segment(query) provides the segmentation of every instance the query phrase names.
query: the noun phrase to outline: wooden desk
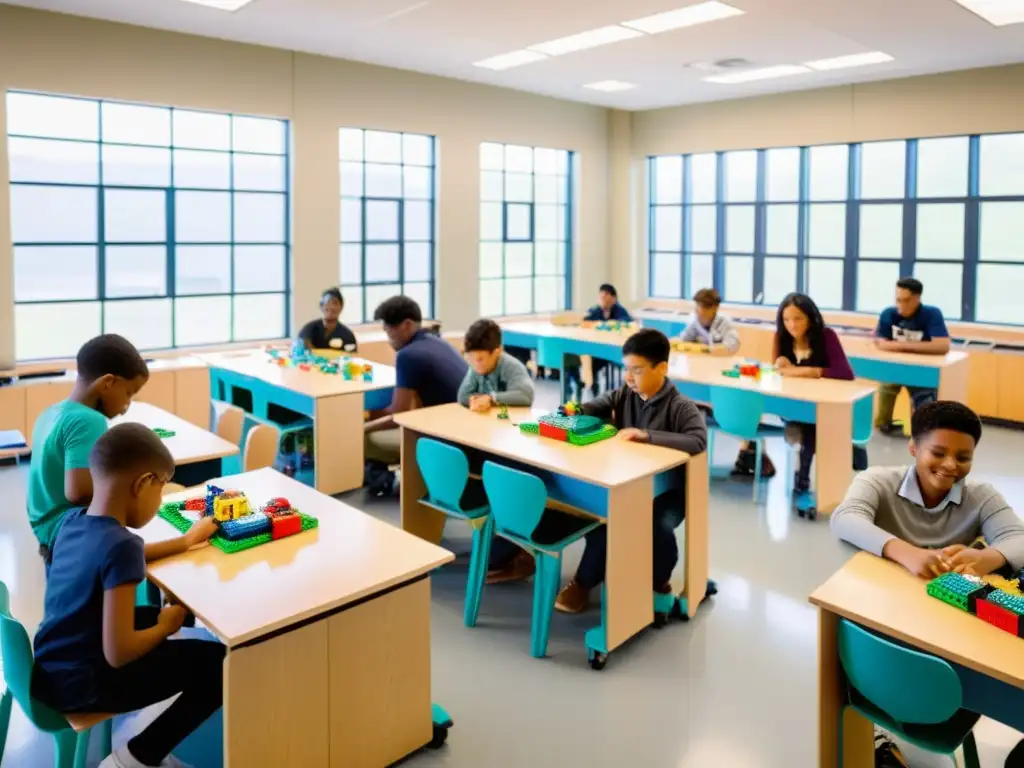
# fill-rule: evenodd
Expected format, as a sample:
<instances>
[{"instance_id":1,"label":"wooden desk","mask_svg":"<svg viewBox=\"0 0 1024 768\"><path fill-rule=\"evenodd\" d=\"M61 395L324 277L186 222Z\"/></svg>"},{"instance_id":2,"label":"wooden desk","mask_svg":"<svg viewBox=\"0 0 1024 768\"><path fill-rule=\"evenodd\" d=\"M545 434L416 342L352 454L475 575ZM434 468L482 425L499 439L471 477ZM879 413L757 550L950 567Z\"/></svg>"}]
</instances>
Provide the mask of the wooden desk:
<instances>
[{"instance_id":1,"label":"wooden desk","mask_svg":"<svg viewBox=\"0 0 1024 768\"><path fill-rule=\"evenodd\" d=\"M967 402L969 368L968 353L960 351L951 351L944 355L926 355L878 351L869 335L842 335L841 339L844 349L857 376L883 382L919 387L937 388L939 399Z\"/></svg>"},{"instance_id":2,"label":"wooden desk","mask_svg":"<svg viewBox=\"0 0 1024 768\"><path fill-rule=\"evenodd\" d=\"M241 490L257 503L280 495L319 520L319 528L229 556L209 545L148 565L148 578L186 605L229 648L224 668L224 765L228 768L301 765L305 768L374 768L392 763L425 745L432 737L430 683L430 571L454 559L453 555L269 469L216 480L217 485ZM179 535L159 517L139 532L148 543Z\"/></svg>"},{"instance_id":3,"label":"wooden desk","mask_svg":"<svg viewBox=\"0 0 1024 768\"><path fill-rule=\"evenodd\" d=\"M524 465L545 480L551 498L606 520L608 531L608 550L602 626L587 632L588 650L608 653L652 623L652 505L657 475L687 463L684 609L692 617L705 595L708 571L708 467L706 453L693 457L675 450L612 439L582 447L523 433L514 425L540 414L525 408L509 408L510 420L497 420L496 409L487 414L475 414L455 403L397 414L395 419L402 429L402 467L401 504L403 529L434 543L440 540L446 517L418 501L427 492L415 458L416 442L425 435L483 451L490 456Z\"/></svg>"},{"instance_id":4,"label":"wooden desk","mask_svg":"<svg viewBox=\"0 0 1024 768\"><path fill-rule=\"evenodd\" d=\"M1021 651L1021 640L965 612L959 611L926 594L926 582L913 576L896 564L861 551L810 596L810 602L819 608L819 764L821 768L833 768L838 765L838 714L844 701L845 681L839 662L836 644L839 618L845 618L919 649L1017 687L1024 687L1024 655ZM873 764L873 737L871 724L849 711L844 720L844 768L870 768Z\"/></svg>"},{"instance_id":5,"label":"wooden desk","mask_svg":"<svg viewBox=\"0 0 1024 768\"><path fill-rule=\"evenodd\" d=\"M257 418L283 427L292 426L306 416L313 431L315 461L311 480L316 490L334 495L363 485L363 434L364 412L384 407L391 402L395 378L394 368L374 363L371 381L347 380L342 376L276 365L263 350L203 356L210 368L212 398L243 407Z\"/></svg>"}]
</instances>

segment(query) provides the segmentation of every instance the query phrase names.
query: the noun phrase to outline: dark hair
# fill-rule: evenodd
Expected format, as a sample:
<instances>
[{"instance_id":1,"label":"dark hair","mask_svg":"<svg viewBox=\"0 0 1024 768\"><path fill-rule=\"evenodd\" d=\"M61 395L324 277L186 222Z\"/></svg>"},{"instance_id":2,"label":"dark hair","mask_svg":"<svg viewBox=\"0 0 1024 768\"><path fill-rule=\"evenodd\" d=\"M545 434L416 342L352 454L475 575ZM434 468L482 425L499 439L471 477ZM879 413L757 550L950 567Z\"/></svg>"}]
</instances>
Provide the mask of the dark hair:
<instances>
[{"instance_id":1,"label":"dark hair","mask_svg":"<svg viewBox=\"0 0 1024 768\"><path fill-rule=\"evenodd\" d=\"M617 298L617 292L615 288L612 284L608 283L603 283L599 288L599 292L607 293L613 297Z\"/></svg>"},{"instance_id":2,"label":"dark hair","mask_svg":"<svg viewBox=\"0 0 1024 768\"><path fill-rule=\"evenodd\" d=\"M408 319L419 325L422 321L422 315L420 307L416 301L404 295L397 295L386 300L377 307L374 313L374 321L380 321L389 326L396 326Z\"/></svg>"},{"instance_id":3,"label":"dark hair","mask_svg":"<svg viewBox=\"0 0 1024 768\"><path fill-rule=\"evenodd\" d=\"M502 342L501 330L497 323L489 319L479 319L470 326L465 335L464 342L464 352L479 351L492 352L500 347Z\"/></svg>"},{"instance_id":4,"label":"dark hair","mask_svg":"<svg viewBox=\"0 0 1024 768\"><path fill-rule=\"evenodd\" d=\"M76 360L78 376L88 382L93 382L105 375L111 374L129 380L141 376L148 379L149 371L146 363L136 348L125 338L116 334L105 334L96 337L85 343L79 350Z\"/></svg>"},{"instance_id":5,"label":"dark hair","mask_svg":"<svg viewBox=\"0 0 1024 768\"><path fill-rule=\"evenodd\" d=\"M336 287L326 288L322 293L320 301L321 305L329 298L335 298L344 308L344 300L341 291Z\"/></svg>"},{"instance_id":6,"label":"dark hair","mask_svg":"<svg viewBox=\"0 0 1024 768\"><path fill-rule=\"evenodd\" d=\"M634 355L644 358L653 365L668 362L671 350L671 345L665 334L655 329L645 328L638 331L626 340L622 348L622 356Z\"/></svg>"},{"instance_id":7,"label":"dark hair","mask_svg":"<svg viewBox=\"0 0 1024 768\"><path fill-rule=\"evenodd\" d=\"M698 291L693 298L694 302L703 308L708 309L718 307L721 303L721 296L714 288L705 288Z\"/></svg>"},{"instance_id":8,"label":"dark hair","mask_svg":"<svg viewBox=\"0 0 1024 768\"><path fill-rule=\"evenodd\" d=\"M982 424L976 413L967 406L959 402L951 401L934 401L916 409L912 417L912 436L915 441L925 436L932 431L941 429L954 431L969 435L978 443L982 432Z\"/></svg>"},{"instance_id":9,"label":"dark hair","mask_svg":"<svg viewBox=\"0 0 1024 768\"><path fill-rule=\"evenodd\" d=\"M912 277L903 277L896 282L897 288L901 288L907 290L914 295L919 296L923 294L923 285L921 281Z\"/></svg>"},{"instance_id":10,"label":"dark hair","mask_svg":"<svg viewBox=\"0 0 1024 768\"><path fill-rule=\"evenodd\" d=\"M89 458L89 467L91 472L98 476L133 473L141 474L147 472L169 476L173 474L175 466L174 460L169 451L153 430L139 423L127 422L112 427L98 439L91 450Z\"/></svg>"},{"instance_id":11,"label":"dark hair","mask_svg":"<svg viewBox=\"0 0 1024 768\"><path fill-rule=\"evenodd\" d=\"M824 338L825 324L819 309L813 300L807 295L795 292L787 295L779 305L777 316L775 337L779 356L784 357L796 364L794 349L794 339L785 326L783 318L784 310L790 306L794 306L808 317L807 339L811 353L808 364L817 367L827 368L829 364Z\"/></svg>"}]
</instances>

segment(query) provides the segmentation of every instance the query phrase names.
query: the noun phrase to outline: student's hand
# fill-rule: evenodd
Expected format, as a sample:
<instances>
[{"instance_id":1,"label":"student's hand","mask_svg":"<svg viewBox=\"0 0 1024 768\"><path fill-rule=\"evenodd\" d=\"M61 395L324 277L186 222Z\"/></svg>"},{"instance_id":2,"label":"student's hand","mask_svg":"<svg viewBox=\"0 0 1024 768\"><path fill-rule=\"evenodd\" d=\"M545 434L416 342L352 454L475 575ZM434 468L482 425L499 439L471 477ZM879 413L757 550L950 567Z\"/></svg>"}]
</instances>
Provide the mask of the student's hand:
<instances>
[{"instance_id":1,"label":"student's hand","mask_svg":"<svg viewBox=\"0 0 1024 768\"><path fill-rule=\"evenodd\" d=\"M784 370L793 366L789 359L783 356L779 356L775 362L775 366L780 372Z\"/></svg>"},{"instance_id":2,"label":"student's hand","mask_svg":"<svg viewBox=\"0 0 1024 768\"><path fill-rule=\"evenodd\" d=\"M949 562L952 570L958 573L963 573L978 576L984 576L1002 567L1006 562L1005 558L999 551L992 548L987 548L982 550L960 546L960 550L950 557Z\"/></svg>"},{"instance_id":3,"label":"student's hand","mask_svg":"<svg viewBox=\"0 0 1024 768\"><path fill-rule=\"evenodd\" d=\"M621 439L634 442L645 443L649 441L650 436L646 431L635 428L626 428L619 431L618 435Z\"/></svg>"},{"instance_id":4,"label":"student's hand","mask_svg":"<svg viewBox=\"0 0 1024 768\"><path fill-rule=\"evenodd\" d=\"M491 408L493 401L490 395L480 394L470 396L469 407L471 411L479 413L485 413Z\"/></svg>"},{"instance_id":5,"label":"student's hand","mask_svg":"<svg viewBox=\"0 0 1024 768\"><path fill-rule=\"evenodd\" d=\"M215 519L211 516L204 516L194 523L184 535L186 545L190 548L198 544L208 541L217 531L217 524Z\"/></svg>"},{"instance_id":6,"label":"student's hand","mask_svg":"<svg viewBox=\"0 0 1024 768\"><path fill-rule=\"evenodd\" d=\"M911 545L905 545L893 558L914 575L929 580L952 570L949 558L944 554L943 550L933 550L915 547Z\"/></svg>"},{"instance_id":7,"label":"student's hand","mask_svg":"<svg viewBox=\"0 0 1024 768\"><path fill-rule=\"evenodd\" d=\"M899 342L875 337L874 342L877 349L884 351L898 351L900 347Z\"/></svg>"},{"instance_id":8,"label":"student's hand","mask_svg":"<svg viewBox=\"0 0 1024 768\"><path fill-rule=\"evenodd\" d=\"M169 636L177 632L182 627L187 614L186 609L179 605L170 605L163 608L158 615L157 626Z\"/></svg>"}]
</instances>

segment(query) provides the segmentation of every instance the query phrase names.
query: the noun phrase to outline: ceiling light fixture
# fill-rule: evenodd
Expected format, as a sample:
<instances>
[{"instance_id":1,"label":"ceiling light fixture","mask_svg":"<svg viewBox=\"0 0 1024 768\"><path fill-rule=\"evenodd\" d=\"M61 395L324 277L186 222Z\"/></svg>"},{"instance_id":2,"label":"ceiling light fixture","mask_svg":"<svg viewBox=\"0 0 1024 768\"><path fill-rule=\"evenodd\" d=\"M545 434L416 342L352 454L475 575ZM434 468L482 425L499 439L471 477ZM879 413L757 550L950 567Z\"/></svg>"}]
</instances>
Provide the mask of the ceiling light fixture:
<instances>
[{"instance_id":1,"label":"ceiling light fixture","mask_svg":"<svg viewBox=\"0 0 1024 768\"><path fill-rule=\"evenodd\" d=\"M496 56L480 61L474 63L474 66L499 71L539 61L548 58L546 55L537 52L524 49Z\"/></svg>"},{"instance_id":2,"label":"ceiling light fixture","mask_svg":"<svg viewBox=\"0 0 1024 768\"><path fill-rule=\"evenodd\" d=\"M529 50L552 56L562 55L643 36L641 32L617 25L612 25L545 42L540 44L528 46Z\"/></svg>"},{"instance_id":3,"label":"ceiling light fixture","mask_svg":"<svg viewBox=\"0 0 1024 768\"><path fill-rule=\"evenodd\" d=\"M623 22L623 26L650 34L655 34L711 22L744 14L745 11L715 0L694 5L637 19L631 21Z\"/></svg>"},{"instance_id":4,"label":"ceiling light fixture","mask_svg":"<svg viewBox=\"0 0 1024 768\"><path fill-rule=\"evenodd\" d=\"M962 6L991 24L998 27L1021 23L1024 23L1024 0L955 0Z\"/></svg>"},{"instance_id":5,"label":"ceiling light fixture","mask_svg":"<svg viewBox=\"0 0 1024 768\"><path fill-rule=\"evenodd\" d=\"M883 63L893 61L893 57L880 51L850 55L805 62L805 66L815 70L825 71Z\"/></svg>"},{"instance_id":6,"label":"ceiling light fixture","mask_svg":"<svg viewBox=\"0 0 1024 768\"><path fill-rule=\"evenodd\" d=\"M638 86L635 84L613 80L606 80L583 85L584 88L605 92L618 92L634 89Z\"/></svg>"},{"instance_id":7,"label":"ceiling light fixture","mask_svg":"<svg viewBox=\"0 0 1024 768\"><path fill-rule=\"evenodd\" d=\"M797 65L779 65L704 78L706 82L725 84L733 84L751 82L808 73L812 71L808 67Z\"/></svg>"},{"instance_id":8,"label":"ceiling light fixture","mask_svg":"<svg viewBox=\"0 0 1024 768\"><path fill-rule=\"evenodd\" d=\"M183 2L187 2L208 7L218 10L233 12L252 2L252 0L183 0Z\"/></svg>"}]
</instances>

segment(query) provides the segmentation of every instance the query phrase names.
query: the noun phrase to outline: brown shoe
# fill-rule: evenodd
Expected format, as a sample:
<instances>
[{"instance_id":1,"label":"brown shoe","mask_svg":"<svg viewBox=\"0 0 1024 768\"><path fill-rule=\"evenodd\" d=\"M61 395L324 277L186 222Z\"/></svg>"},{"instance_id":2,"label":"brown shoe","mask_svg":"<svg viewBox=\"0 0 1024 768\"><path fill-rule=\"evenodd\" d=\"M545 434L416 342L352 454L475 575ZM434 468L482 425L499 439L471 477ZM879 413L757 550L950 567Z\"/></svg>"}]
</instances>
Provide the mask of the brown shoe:
<instances>
[{"instance_id":1,"label":"brown shoe","mask_svg":"<svg viewBox=\"0 0 1024 768\"><path fill-rule=\"evenodd\" d=\"M534 575L536 566L534 558L530 553L520 550L507 565L501 568L488 571L485 584L495 584L526 580Z\"/></svg>"},{"instance_id":2,"label":"brown shoe","mask_svg":"<svg viewBox=\"0 0 1024 768\"><path fill-rule=\"evenodd\" d=\"M583 613L589 606L589 598L590 590L583 587L574 581L570 581L560 592L556 599L554 608L561 612L573 614Z\"/></svg>"}]
</instances>

